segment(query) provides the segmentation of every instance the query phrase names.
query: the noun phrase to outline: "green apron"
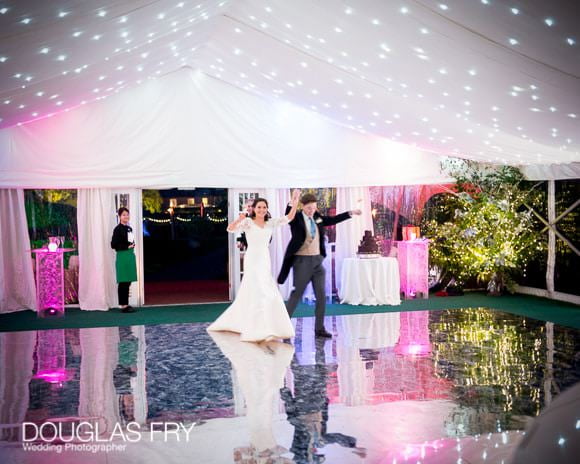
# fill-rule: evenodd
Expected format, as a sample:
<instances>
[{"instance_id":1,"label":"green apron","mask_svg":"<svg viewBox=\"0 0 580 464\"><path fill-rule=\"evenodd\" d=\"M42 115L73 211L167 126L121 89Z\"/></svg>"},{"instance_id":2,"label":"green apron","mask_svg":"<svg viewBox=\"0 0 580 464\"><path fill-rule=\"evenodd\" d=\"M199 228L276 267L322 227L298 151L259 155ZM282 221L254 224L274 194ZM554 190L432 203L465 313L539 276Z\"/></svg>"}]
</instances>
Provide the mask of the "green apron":
<instances>
[{"instance_id":1,"label":"green apron","mask_svg":"<svg viewBox=\"0 0 580 464\"><path fill-rule=\"evenodd\" d=\"M137 281L137 277L136 260L134 249L131 249L119 251L116 252L116 275L118 283L123 282L132 282Z\"/></svg>"}]
</instances>

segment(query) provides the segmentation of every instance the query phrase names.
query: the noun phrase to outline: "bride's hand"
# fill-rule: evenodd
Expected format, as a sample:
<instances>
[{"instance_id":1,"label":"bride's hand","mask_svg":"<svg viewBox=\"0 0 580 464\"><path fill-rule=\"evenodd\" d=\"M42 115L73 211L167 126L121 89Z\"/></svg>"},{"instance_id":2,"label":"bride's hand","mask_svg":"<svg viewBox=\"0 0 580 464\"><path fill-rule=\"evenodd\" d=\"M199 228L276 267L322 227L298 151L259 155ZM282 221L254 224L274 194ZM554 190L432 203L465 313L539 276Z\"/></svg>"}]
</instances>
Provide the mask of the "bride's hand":
<instances>
[{"instance_id":1,"label":"bride's hand","mask_svg":"<svg viewBox=\"0 0 580 464\"><path fill-rule=\"evenodd\" d=\"M301 193L300 189L295 189L292 193L292 202L293 204L297 204L299 200L300 194Z\"/></svg>"},{"instance_id":2,"label":"bride's hand","mask_svg":"<svg viewBox=\"0 0 580 464\"><path fill-rule=\"evenodd\" d=\"M244 221L243 220L247 217L245 213L240 213L240 214L236 222Z\"/></svg>"}]
</instances>

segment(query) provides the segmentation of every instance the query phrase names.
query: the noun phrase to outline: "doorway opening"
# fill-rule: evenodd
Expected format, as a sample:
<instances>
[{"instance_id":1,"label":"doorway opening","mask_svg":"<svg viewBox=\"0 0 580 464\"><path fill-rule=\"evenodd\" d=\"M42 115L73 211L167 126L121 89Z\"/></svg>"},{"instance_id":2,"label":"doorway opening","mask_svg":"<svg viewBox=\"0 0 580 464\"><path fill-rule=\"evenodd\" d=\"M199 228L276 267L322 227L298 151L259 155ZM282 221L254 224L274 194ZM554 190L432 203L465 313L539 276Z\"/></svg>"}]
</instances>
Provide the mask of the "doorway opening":
<instances>
[{"instance_id":1,"label":"doorway opening","mask_svg":"<svg viewBox=\"0 0 580 464\"><path fill-rule=\"evenodd\" d=\"M176 188L161 190L143 190L144 295L145 305L220 302L229 300L228 257L228 235L226 230L228 215L228 204L227 189L199 188L185 190Z\"/></svg>"}]
</instances>

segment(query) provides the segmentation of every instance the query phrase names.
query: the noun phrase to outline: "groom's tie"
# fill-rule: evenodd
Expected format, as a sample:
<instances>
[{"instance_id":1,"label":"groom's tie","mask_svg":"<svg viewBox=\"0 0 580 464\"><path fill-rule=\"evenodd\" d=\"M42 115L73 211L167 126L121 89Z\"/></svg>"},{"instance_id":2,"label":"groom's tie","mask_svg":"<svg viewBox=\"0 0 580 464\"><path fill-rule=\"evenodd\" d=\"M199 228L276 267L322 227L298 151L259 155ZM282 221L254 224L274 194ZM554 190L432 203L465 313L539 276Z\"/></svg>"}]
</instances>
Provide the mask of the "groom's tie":
<instances>
[{"instance_id":1,"label":"groom's tie","mask_svg":"<svg viewBox=\"0 0 580 464\"><path fill-rule=\"evenodd\" d=\"M312 217L310 217L309 220L311 237L314 238L316 233L316 226L314 221Z\"/></svg>"}]
</instances>

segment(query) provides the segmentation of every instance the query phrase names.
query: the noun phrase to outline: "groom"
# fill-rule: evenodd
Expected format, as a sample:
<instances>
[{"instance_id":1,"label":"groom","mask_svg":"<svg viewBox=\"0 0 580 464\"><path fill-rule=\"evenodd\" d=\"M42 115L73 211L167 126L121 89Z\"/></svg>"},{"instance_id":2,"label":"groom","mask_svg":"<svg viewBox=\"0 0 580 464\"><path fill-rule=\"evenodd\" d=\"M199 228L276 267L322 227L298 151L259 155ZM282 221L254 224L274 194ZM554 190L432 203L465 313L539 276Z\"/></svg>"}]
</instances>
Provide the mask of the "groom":
<instances>
[{"instance_id":1,"label":"groom","mask_svg":"<svg viewBox=\"0 0 580 464\"><path fill-rule=\"evenodd\" d=\"M316 300L315 315L315 336L329 338L333 336L324 328L325 302L325 270L322 264L326 254L324 243L324 227L334 225L348 219L353 215L361 215L361 210L348 211L332 217L320 215L317 211L317 199L313 194L307 193L301 197L302 211L298 213L290 223L292 237L287 248L281 270L278 279L278 284L283 284L286 280L291 269L293 269L294 288L286 305L289 316L291 317L299 302L309 282L313 285ZM286 215L290 209L290 204L286 209Z\"/></svg>"}]
</instances>

